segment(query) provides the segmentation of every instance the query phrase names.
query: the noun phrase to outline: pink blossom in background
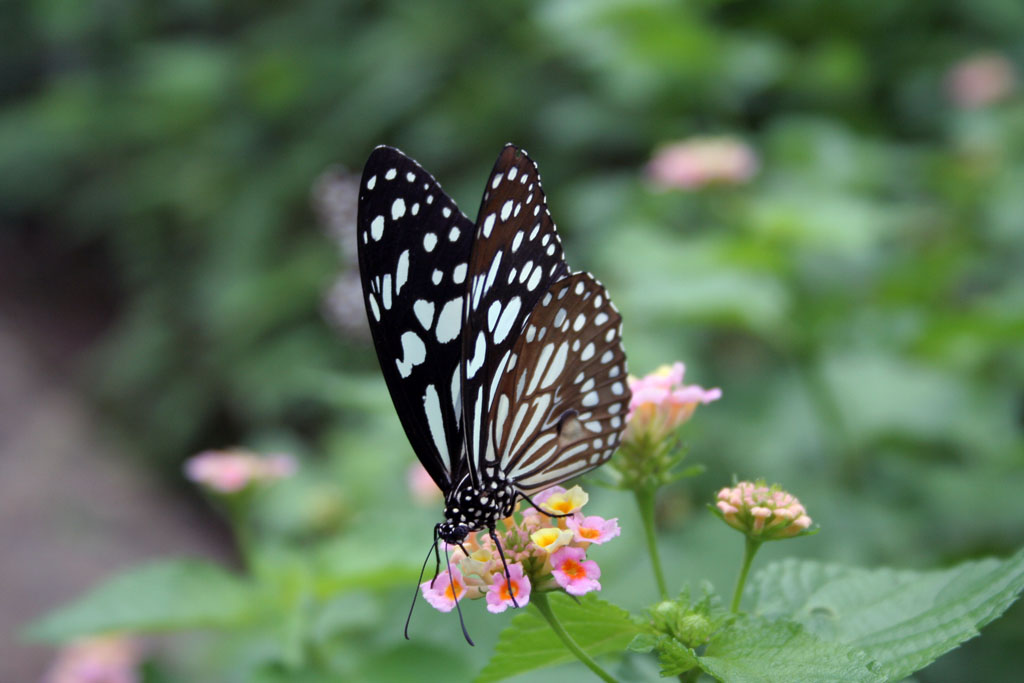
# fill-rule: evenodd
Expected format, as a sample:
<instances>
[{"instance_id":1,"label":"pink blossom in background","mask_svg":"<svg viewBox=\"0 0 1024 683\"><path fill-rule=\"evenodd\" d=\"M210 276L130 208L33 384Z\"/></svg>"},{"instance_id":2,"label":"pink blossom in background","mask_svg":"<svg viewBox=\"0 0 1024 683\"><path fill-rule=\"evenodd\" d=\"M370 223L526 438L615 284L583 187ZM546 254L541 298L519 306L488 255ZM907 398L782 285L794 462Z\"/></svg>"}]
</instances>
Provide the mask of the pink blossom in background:
<instances>
[{"instance_id":1,"label":"pink blossom in background","mask_svg":"<svg viewBox=\"0 0 1024 683\"><path fill-rule=\"evenodd\" d=\"M617 523L617 518L607 520L599 516L588 516L577 515L567 519L566 524L569 530L573 532L575 542L602 544L620 535L621 531Z\"/></svg>"},{"instance_id":2,"label":"pink blossom in background","mask_svg":"<svg viewBox=\"0 0 1024 683\"><path fill-rule=\"evenodd\" d=\"M760 482L756 483L744 481L733 487L723 488L718 492L716 506L725 522L734 528L743 532L751 537L763 540L776 540L797 535L809 528L812 522L805 509L797 498L775 486L769 487Z\"/></svg>"},{"instance_id":3,"label":"pink blossom in background","mask_svg":"<svg viewBox=\"0 0 1024 683\"><path fill-rule=\"evenodd\" d=\"M441 572L431 581L426 581L420 585L421 591L428 603L440 611L449 613L455 606L456 600L461 600L467 591L463 576L456 567L451 567L450 571ZM453 584L455 591L452 590Z\"/></svg>"},{"instance_id":4,"label":"pink blossom in background","mask_svg":"<svg viewBox=\"0 0 1024 683\"><path fill-rule=\"evenodd\" d=\"M569 594L579 596L595 590L600 590L601 586L597 579L601 576L600 569L595 561L585 560L585 552L582 548L570 547L564 547L553 554L551 558L552 568L552 574L559 586L565 589Z\"/></svg>"},{"instance_id":5,"label":"pink blossom in background","mask_svg":"<svg viewBox=\"0 0 1024 683\"><path fill-rule=\"evenodd\" d=\"M654 183L662 188L691 190L717 183L731 185L744 183L754 176L758 168L758 160L752 148L737 138L726 137L695 137L667 145L657 150L647 166L647 174Z\"/></svg>"},{"instance_id":6,"label":"pink blossom in background","mask_svg":"<svg viewBox=\"0 0 1024 683\"><path fill-rule=\"evenodd\" d=\"M136 683L141 680L138 670L142 656L142 650L137 640L121 635L108 635L81 639L62 647L49 671L42 678L43 683Z\"/></svg>"},{"instance_id":7,"label":"pink blossom in background","mask_svg":"<svg viewBox=\"0 0 1024 683\"><path fill-rule=\"evenodd\" d=\"M407 483L410 493L415 501L422 504L429 504L434 503L442 498L442 494L433 479L427 471L421 464L417 462L409 467L406 474Z\"/></svg>"},{"instance_id":8,"label":"pink blossom in background","mask_svg":"<svg viewBox=\"0 0 1024 683\"><path fill-rule=\"evenodd\" d=\"M1005 57L996 53L981 53L963 60L953 66L946 75L946 88L948 97L959 107L968 109L984 107L1004 99L1014 91L1016 84L1016 76L1013 64Z\"/></svg>"},{"instance_id":9,"label":"pink blossom in background","mask_svg":"<svg viewBox=\"0 0 1024 683\"><path fill-rule=\"evenodd\" d=\"M705 404L721 399L722 392L719 388L705 389L697 385L683 385L685 366L679 361L670 366L664 366L641 378L629 377L628 381L632 394L624 442L645 438L655 441L660 441L669 435L678 427L690 419L698 404Z\"/></svg>"},{"instance_id":10,"label":"pink blossom in background","mask_svg":"<svg viewBox=\"0 0 1024 683\"><path fill-rule=\"evenodd\" d=\"M510 606L514 606L512 600L513 594L519 607L523 607L529 603L531 588L530 580L524 575L522 565L518 563L508 564L509 575L511 582L507 581L504 572L495 574L493 583L487 593L486 598L488 611L495 613L503 612Z\"/></svg>"},{"instance_id":11,"label":"pink blossom in background","mask_svg":"<svg viewBox=\"0 0 1024 683\"><path fill-rule=\"evenodd\" d=\"M273 481L291 476L296 471L297 465L295 460L292 456L285 454L262 455L242 449L217 450L204 451L186 461L185 466L185 473L188 479L223 494L237 493L254 483Z\"/></svg>"}]
</instances>

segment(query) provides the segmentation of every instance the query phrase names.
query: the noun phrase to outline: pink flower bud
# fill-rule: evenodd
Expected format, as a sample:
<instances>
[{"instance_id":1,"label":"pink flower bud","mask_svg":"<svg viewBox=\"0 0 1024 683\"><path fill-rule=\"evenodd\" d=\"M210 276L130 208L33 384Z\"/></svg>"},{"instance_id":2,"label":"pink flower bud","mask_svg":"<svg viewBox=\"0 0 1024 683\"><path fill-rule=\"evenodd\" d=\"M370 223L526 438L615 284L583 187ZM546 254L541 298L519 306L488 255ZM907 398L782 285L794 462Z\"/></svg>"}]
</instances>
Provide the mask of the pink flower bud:
<instances>
[{"instance_id":1,"label":"pink flower bud","mask_svg":"<svg viewBox=\"0 0 1024 683\"><path fill-rule=\"evenodd\" d=\"M769 488L761 482L755 483L744 481L731 488L723 488L715 495L718 500L713 509L728 525L757 540L776 540L804 534L813 521L805 513L805 509L794 496L776 487Z\"/></svg>"}]
</instances>

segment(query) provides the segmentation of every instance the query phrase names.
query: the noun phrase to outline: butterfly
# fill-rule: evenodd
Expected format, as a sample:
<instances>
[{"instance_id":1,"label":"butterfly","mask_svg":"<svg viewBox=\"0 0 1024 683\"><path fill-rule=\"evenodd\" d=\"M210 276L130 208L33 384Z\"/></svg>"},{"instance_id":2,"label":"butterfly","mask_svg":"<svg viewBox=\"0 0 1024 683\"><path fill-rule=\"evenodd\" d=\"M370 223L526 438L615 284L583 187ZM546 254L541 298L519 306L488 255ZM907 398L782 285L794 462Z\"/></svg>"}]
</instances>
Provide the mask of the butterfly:
<instances>
[{"instance_id":1,"label":"butterfly","mask_svg":"<svg viewBox=\"0 0 1024 683\"><path fill-rule=\"evenodd\" d=\"M630 398L621 335L621 317L601 283L585 272L571 272L547 206L536 165L523 150L509 144L502 150L487 181L476 223L467 218L429 173L397 149L381 145L370 154L360 181L357 224L358 260L369 325L380 366L401 423L417 457L445 497L444 521L435 525L433 552L437 559L437 540L459 547L471 532L487 529L505 562L494 524L512 514L518 501L601 465L613 455L623 431Z\"/></svg>"}]
</instances>

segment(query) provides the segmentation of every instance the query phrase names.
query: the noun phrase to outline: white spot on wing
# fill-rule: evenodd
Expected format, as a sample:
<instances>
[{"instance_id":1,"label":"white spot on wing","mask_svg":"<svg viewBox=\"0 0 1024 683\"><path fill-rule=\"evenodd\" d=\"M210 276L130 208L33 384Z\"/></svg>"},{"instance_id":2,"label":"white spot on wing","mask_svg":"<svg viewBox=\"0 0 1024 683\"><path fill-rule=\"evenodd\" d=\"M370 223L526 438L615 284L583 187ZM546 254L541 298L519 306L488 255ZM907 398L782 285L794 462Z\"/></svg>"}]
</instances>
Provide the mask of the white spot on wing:
<instances>
[{"instance_id":1,"label":"white spot on wing","mask_svg":"<svg viewBox=\"0 0 1024 683\"><path fill-rule=\"evenodd\" d=\"M406 282L408 277L409 263L409 250L407 249L400 254L396 268L395 285L395 294L398 295Z\"/></svg>"},{"instance_id":2,"label":"white spot on wing","mask_svg":"<svg viewBox=\"0 0 1024 683\"><path fill-rule=\"evenodd\" d=\"M429 232L424 235L423 242L424 248L427 252L431 252L435 247L437 243L437 236L434 232Z\"/></svg>"},{"instance_id":3,"label":"white spot on wing","mask_svg":"<svg viewBox=\"0 0 1024 683\"><path fill-rule=\"evenodd\" d=\"M462 325L462 311L463 297L456 297L445 304L438 317L435 335L440 343L446 343L458 337L461 331Z\"/></svg>"},{"instance_id":4,"label":"white spot on wing","mask_svg":"<svg viewBox=\"0 0 1024 683\"><path fill-rule=\"evenodd\" d=\"M373 190L376 184L377 176L373 174L368 180L365 187L369 190Z\"/></svg>"},{"instance_id":5,"label":"white spot on wing","mask_svg":"<svg viewBox=\"0 0 1024 683\"><path fill-rule=\"evenodd\" d=\"M396 364L400 374L404 378L409 376L413 367L424 362L426 355L426 348L423 342L415 332L410 331L404 333L401 337L401 344L403 351L403 359L396 359Z\"/></svg>"},{"instance_id":6,"label":"white spot on wing","mask_svg":"<svg viewBox=\"0 0 1024 683\"><path fill-rule=\"evenodd\" d=\"M385 220L383 215L378 215L371 223L370 228L371 236L375 241L379 241L383 235L385 224Z\"/></svg>"},{"instance_id":7,"label":"white spot on wing","mask_svg":"<svg viewBox=\"0 0 1024 683\"><path fill-rule=\"evenodd\" d=\"M552 360L540 385L540 389L544 389L552 385L560 376L565 367L567 357L569 349L567 343L563 342L559 347L557 352Z\"/></svg>"},{"instance_id":8,"label":"white spot on wing","mask_svg":"<svg viewBox=\"0 0 1024 683\"><path fill-rule=\"evenodd\" d=\"M494 343L501 343L507 336L510 332L521 307L521 298L517 296L509 301L501 315L494 333Z\"/></svg>"},{"instance_id":9,"label":"white spot on wing","mask_svg":"<svg viewBox=\"0 0 1024 683\"><path fill-rule=\"evenodd\" d=\"M527 284L528 290L533 291L539 284L540 280L542 276L542 268L535 268L532 275L529 280Z\"/></svg>"},{"instance_id":10,"label":"white spot on wing","mask_svg":"<svg viewBox=\"0 0 1024 683\"><path fill-rule=\"evenodd\" d=\"M459 284L463 283L465 279L467 272L467 264L463 263L458 265L453 269L452 274L452 278L454 283Z\"/></svg>"},{"instance_id":11,"label":"white spot on wing","mask_svg":"<svg viewBox=\"0 0 1024 683\"><path fill-rule=\"evenodd\" d=\"M396 220L404 216L406 212L405 200L399 197L394 200L391 208L391 212L393 220Z\"/></svg>"},{"instance_id":12,"label":"white spot on wing","mask_svg":"<svg viewBox=\"0 0 1024 683\"><path fill-rule=\"evenodd\" d=\"M472 378L482 366L485 358L486 350L486 341L484 333L482 331L478 333L475 345L473 358L468 362L466 374L467 378Z\"/></svg>"},{"instance_id":13,"label":"white spot on wing","mask_svg":"<svg viewBox=\"0 0 1024 683\"><path fill-rule=\"evenodd\" d=\"M392 279L390 274L385 274L383 278L382 291L381 290L382 298L383 308L390 311L392 300L391 283Z\"/></svg>"},{"instance_id":14,"label":"white spot on wing","mask_svg":"<svg viewBox=\"0 0 1024 683\"><path fill-rule=\"evenodd\" d=\"M432 326L435 307L433 302L423 299L419 299L414 302L413 310L418 320L425 330L429 330Z\"/></svg>"},{"instance_id":15,"label":"white spot on wing","mask_svg":"<svg viewBox=\"0 0 1024 683\"><path fill-rule=\"evenodd\" d=\"M427 386L424 396L424 408L427 420L429 430L438 453L444 458L447 454L447 446L441 409L439 396L435 386L431 384Z\"/></svg>"}]
</instances>

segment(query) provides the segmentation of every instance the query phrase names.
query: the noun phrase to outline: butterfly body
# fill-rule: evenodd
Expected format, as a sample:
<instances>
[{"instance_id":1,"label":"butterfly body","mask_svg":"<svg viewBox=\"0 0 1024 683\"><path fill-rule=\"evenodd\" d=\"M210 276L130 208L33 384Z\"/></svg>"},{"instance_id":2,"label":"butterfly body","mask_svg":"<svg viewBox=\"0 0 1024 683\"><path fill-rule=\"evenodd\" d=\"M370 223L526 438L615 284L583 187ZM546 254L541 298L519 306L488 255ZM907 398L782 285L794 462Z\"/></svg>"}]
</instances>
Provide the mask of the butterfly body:
<instances>
[{"instance_id":1,"label":"butterfly body","mask_svg":"<svg viewBox=\"0 0 1024 683\"><path fill-rule=\"evenodd\" d=\"M603 286L587 273L572 273L563 257L561 243L549 214L535 163L523 152L510 144L501 152L486 186L476 223L469 220L426 171L395 148L377 147L368 159L361 181L357 232L361 279L375 348L398 415L415 453L445 496L444 521L435 526L435 538L457 546L471 532L488 529L512 514L517 501L598 466L609 459L620 441L630 397L621 340L621 319Z\"/></svg>"},{"instance_id":2,"label":"butterfly body","mask_svg":"<svg viewBox=\"0 0 1024 683\"><path fill-rule=\"evenodd\" d=\"M511 516L519 493L510 481L490 481L486 489L480 489L471 483L467 477L446 496L444 513L445 521L437 525L437 533L439 538L452 545L458 545L469 533L483 529L492 529L497 521Z\"/></svg>"}]
</instances>

